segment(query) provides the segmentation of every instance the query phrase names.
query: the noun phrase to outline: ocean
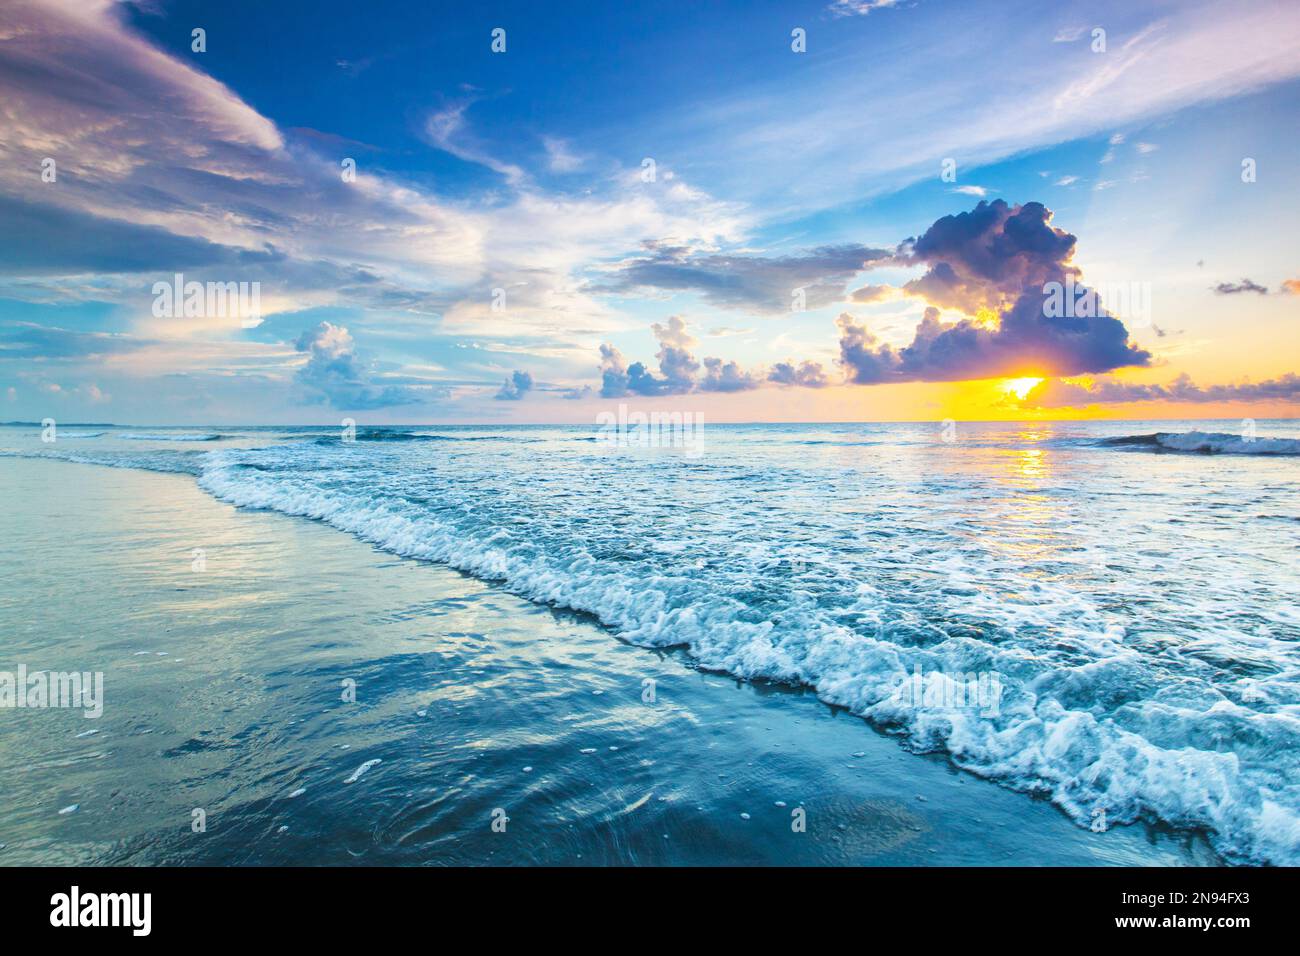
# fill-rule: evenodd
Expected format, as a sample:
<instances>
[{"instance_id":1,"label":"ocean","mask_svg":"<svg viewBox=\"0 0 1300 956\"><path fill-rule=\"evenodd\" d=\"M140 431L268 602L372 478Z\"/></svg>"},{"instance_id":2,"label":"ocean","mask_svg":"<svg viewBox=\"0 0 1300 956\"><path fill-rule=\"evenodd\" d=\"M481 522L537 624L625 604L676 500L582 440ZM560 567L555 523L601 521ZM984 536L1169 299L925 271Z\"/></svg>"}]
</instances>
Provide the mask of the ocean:
<instances>
[{"instance_id":1,"label":"ocean","mask_svg":"<svg viewBox=\"0 0 1300 956\"><path fill-rule=\"evenodd\" d=\"M0 427L0 477L9 487L5 533L12 543L0 626L30 670L71 645L107 672L104 732L75 738L89 721L71 714L51 738L23 712L25 732L0 735L0 767L45 767L48 779L0 809L0 862L337 862L335 851L364 862L957 862L1300 863L1300 424L1260 420L1253 436L1224 421L701 425L688 444L616 440L596 426L195 427L59 426L50 443L35 424ZM168 788L197 788L239 822L201 846L180 797L131 816L134 822L68 835L114 788L176 759ZM220 697L188 718L169 717L152 666L208 658L196 693L252 695L254 715L233 719ZM119 476L101 466L138 472L156 493L121 484L75 528L29 503L59 480L68 508ZM76 575L96 603L56 614L30 596L43 575ZM546 808L545 838L508 849L503 836L526 825L513 796ZM180 531L199 509L194 493L242 530ZM758 808L779 815L780 840L717 829L717 820L757 827ZM358 657L368 627L403 629L398 645ZM432 753L412 743L408 723L438 719L443 737ZM311 593L355 592L366 581L362 618ZM224 578L230 589L211 604L170 593ZM171 747L151 750L143 732L190 720ZM252 554L259 531L313 537ZM809 831L830 820L814 853L792 827L804 807ZM336 554L330 536L380 557L370 565ZM105 580L132 581L153 574L130 605ZM992 834L997 825L1038 837L1015 850ZM933 818L949 788L964 820ZM92 563L75 544L101 524ZM677 686L692 700L665 729ZM857 775L854 764L872 766L877 794ZM285 820L286 808L313 808L305 821ZM310 802L327 780L336 801ZM279 597L257 596L279 574ZM127 499L148 511L122 520ZM92 773L77 788L58 774ZM179 495L173 508L141 495ZM627 831L627 816L659 814Z\"/></svg>"}]
</instances>

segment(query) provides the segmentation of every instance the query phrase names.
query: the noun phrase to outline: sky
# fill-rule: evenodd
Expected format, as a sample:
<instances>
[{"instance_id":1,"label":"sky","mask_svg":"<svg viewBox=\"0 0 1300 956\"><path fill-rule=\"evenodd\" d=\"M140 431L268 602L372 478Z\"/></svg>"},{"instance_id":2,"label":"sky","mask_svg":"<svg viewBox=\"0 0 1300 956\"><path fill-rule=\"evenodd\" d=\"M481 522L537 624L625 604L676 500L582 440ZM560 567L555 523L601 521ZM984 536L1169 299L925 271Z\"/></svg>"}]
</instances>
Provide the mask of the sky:
<instances>
[{"instance_id":1,"label":"sky","mask_svg":"<svg viewBox=\"0 0 1300 956\"><path fill-rule=\"evenodd\" d=\"M712 421L1007 420L1090 418L1292 418L1300 408L1300 7L1291 0L1057 3L963 0L854 0L667 4L356 2L9 0L0 5L0 420L177 424L590 422L610 408L694 411Z\"/></svg>"}]
</instances>

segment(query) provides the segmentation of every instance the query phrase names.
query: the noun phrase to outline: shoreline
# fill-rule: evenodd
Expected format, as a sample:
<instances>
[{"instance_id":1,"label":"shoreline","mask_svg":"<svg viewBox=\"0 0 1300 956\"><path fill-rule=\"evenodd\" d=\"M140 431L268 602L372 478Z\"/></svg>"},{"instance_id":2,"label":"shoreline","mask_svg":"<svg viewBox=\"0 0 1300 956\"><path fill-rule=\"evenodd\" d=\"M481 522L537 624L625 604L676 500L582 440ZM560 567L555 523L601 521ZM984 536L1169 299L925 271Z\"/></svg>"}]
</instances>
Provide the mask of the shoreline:
<instances>
[{"instance_id":1,"label":"shoreline","mask_svg":"<svg viewBox=\"0 0 1300 956\"><path fill-rule=\"evenodd\" d=\"M1047 802L958 771L944 755L919 755L806 689L742 681L696 669L683 651L637 647L569 611L549 609L447 567L394 556L320 522L236 508L210 497L188 476L89 466L71 462L7 458L0 466L0 484L12 500L34 503L3 518L15 590L2 610L7 622L30 622L10 653L44 665L56 646L107 673L107 710L89 738L69 713L30 713L0 725L0 765L24 779L0 818L0 863L675 863L933 865L1214 865L1220 863L1201 836L1141 823L1092 834ZM65 583L74 574L79 592L52 608L41 601ZM191 571L191 550L205 544L206 571ZM357 703L341 702L339 685L355 679ZM789 817L803 804L807 831L792 832ZM206 832L190 830L192 810L205 809ZM496 809L506 809L506 833L490 828ZM654 705L643 702L645 679L656 681ZM379 760L350 784L345 780L368 760Z\"/></svg>"}]
</instances>

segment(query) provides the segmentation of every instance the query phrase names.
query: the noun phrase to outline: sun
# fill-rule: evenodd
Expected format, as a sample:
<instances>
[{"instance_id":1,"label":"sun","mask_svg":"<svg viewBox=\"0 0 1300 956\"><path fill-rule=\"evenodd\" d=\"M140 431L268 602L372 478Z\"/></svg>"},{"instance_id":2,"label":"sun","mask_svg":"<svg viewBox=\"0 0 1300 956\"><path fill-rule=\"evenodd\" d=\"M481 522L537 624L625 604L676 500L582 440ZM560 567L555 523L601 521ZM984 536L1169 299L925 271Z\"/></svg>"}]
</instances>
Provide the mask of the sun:
<instances>
[{"instance_id":1,"label":"sun","mask_svg":"<svg viewBox=\"0 0 1300 956\"><path fill-rule=\"evenodd\" d=\"M1008 395L1013 395L1018 399L1023 400L1034 387L1041 383L1045 379L1034 377L1006 379L1000 383L999 388Z\"/></svg>"}]
</instances>

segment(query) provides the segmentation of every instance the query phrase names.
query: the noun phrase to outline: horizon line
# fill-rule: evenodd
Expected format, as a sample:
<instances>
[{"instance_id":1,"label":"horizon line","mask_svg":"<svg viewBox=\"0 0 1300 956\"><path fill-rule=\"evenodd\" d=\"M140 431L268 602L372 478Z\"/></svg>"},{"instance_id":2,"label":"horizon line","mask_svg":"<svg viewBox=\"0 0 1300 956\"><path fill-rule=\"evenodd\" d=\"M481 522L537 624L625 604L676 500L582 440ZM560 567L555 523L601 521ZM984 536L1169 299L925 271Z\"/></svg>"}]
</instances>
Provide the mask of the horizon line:
<instances>
[{"instance_id":1,"label":"horizon line","mask_svg":"<svg viewBox=\"0 0 1300 956\"><path fill-rule=\"evenodd\" d=\"M853 420L789 421L780 420L720 421L709 423L715 426L784 425L867 425L940 424L948 420L970 424L1048 424L1114 422L1176 422L1180 421L1239 422L1245 419L1234 417L1205 417L1095 418L987 419L935 418L896 420ZM55 421L65 427L148 428L338 428L341 424L281 423L230 423L196 422L167 424L151 423ZM357 422L356 427L377 428L512 427L599 427L599 422L447 422L369 423ZM44 427L40 421L0 421L0 427ZM1264 421L1300 422L1300 416L1256 419ZM667 411L657 414L675 414Z\"/></svg>"}]
</instances>

